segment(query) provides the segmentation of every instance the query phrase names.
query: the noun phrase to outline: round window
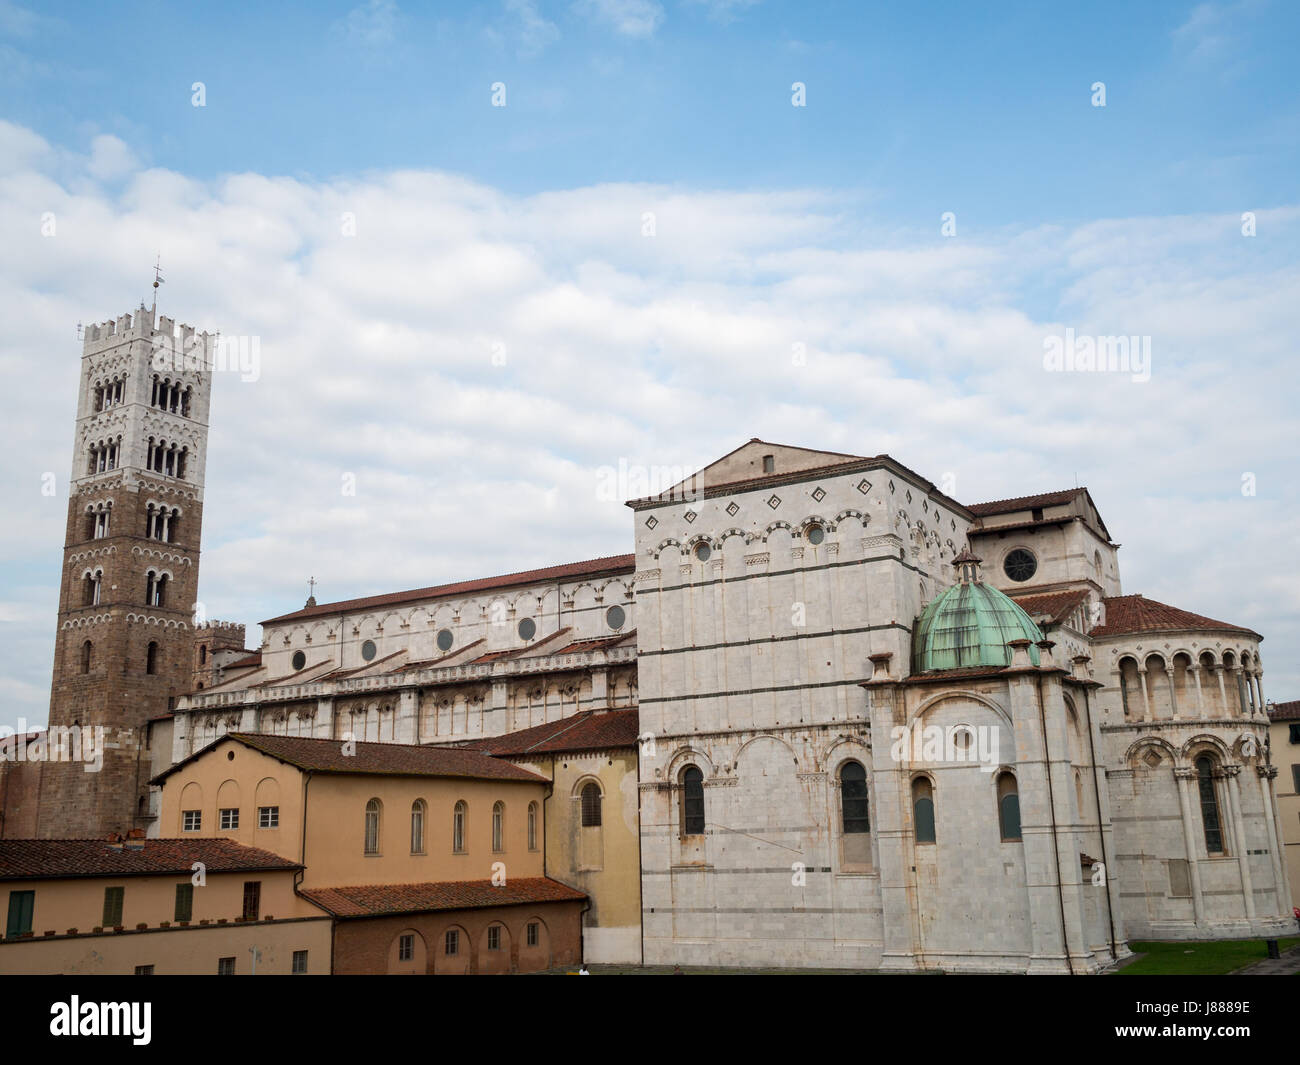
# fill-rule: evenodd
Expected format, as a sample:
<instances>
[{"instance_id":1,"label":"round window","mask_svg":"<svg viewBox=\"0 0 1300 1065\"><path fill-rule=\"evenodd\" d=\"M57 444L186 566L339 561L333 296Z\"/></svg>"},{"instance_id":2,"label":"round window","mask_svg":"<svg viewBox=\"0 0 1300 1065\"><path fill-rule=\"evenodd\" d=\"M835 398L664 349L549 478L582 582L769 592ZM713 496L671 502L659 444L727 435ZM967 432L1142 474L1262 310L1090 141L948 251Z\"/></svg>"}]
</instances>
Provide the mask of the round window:
<instances>
[{"instance_id":1,"label":"round window","mask_svg":"<svg viewBox=\"0 0 1300 1065\"><path fill-rule=\"evenodd\" d=\"M536 633L536 624L534 620L529 618L525 618L518 623L518 633L521 639L526 640L532 639Z\"/></svg>"},{"instance_id":2,"label":"round window","mask_svg":"<svg viewBox=\"0 0 1300 1065\"><path fill-rule=\"evenodd\" d=\"M364 660L368 661L373 660L377 652L376 644L371 640L366 640L362 645L361 650L361 654Z\"/></svg>"},{"instance_id":3,"label":"round window","mask_svg":"<svg viewBox=\"0 0 1300 1065\"><path fill-rule=\"evenodd\" d=\"M805 531L805 535L809 543L815 546L824 542L825 536L825 530L820 524L811 524Z\"/></svg>"},{"instance_id":4,"label":"round window","mask_svg":"<svg viewBox=\"0 0 1300 1065\"><path fill-rule=\"evenodd\" d=\"M696 559L702 562L707 561L711 555L711 546L705 541L700 541L694 549L694 555Z\"/></svg>"},{"instance_id":5,"label":"round window","mask_svg":"<svg viewBox=\"0 0 1300 1065\"><path fill-rule=\"evenodd\" d=\"M306 653L300 650L293 654L291 662L294 670L301 670L306 665Z\"/></svg>"},{"instance_id":6,"label":"round window","mask_svg":"<svg viewBox=\"0 0 1300 1065\"><path fill-rule=\"evenodd\" d=\"M1036 558L1027 550L1018 548L1008 554L1004 562L1004 572L1012 580L1019 582L1027 581L1034 576L1037 566Z\"/></svg>"},{"instance_id":7,"label":"round window","mask_svg":"<svg viewBox=\"0 0 1300 1065\"><path fill-rule=\"evenodd\" d=\"M436 642L438 649L444 652L449 651L453 645L454 641L454 636L450 629L444 629L439 631L436 637Z\"/></svg>"},{"instance_id":8,"label":"round window","mask_svg":"<svg viewBox=\"0 0 1300 1065\"><path fill-rule=\"evenodd\" d=\"M626 621L626 615L624 610L621 606L615 605L609 608L606 613L606 621L608 626L612 629L617 630L623 627Z\"/></svg>"}]
</instances>

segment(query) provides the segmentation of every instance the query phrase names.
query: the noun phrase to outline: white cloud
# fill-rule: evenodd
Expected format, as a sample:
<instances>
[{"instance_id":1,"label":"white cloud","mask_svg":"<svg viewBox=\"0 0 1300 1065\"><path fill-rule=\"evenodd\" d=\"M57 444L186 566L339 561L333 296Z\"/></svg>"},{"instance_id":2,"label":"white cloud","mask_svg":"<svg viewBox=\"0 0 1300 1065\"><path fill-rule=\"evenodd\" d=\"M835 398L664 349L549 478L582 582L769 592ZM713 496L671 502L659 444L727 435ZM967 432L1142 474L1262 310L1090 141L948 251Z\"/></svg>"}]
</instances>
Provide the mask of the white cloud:
<instances>
[{"instance_id":1,"label":"white cloud","mask_svg":"<svg viewBox=\"0 0 1300 1065\"><path fill-rule=\"evenodd\" d=\"M525 56L535 56L560 38L560 31L556 25L542 16L535 0L505 0L504 8L506 13L509 31L516 43L519 54Z\"/></svg>"},{"instance_id":2,"label":"white cloud","mask_svg":"<svg viewBox=\"0 0 1300 1065\"><path fill-rule=\"evenodd\" d=\"M389 47L396 43L400 11L394 0L365 0L365 2L347 12L342 21L342 29L350 41L366 49L377 50Z\"/></svg>"},{"instance_id":3,"label":"white cloud","mask_svg":"<svg viewBox=\"0 0 1300 1065\"><path fill-rule=\"evenodd\" d=\"M1294 698L1300 677L1284 650L1300 638L1293 560L1300 515L1290 464L1296 397L1290 347L1300 327L1293 249L1300 232L1296 206L1259 212L1259 238L1242 238L1234 216L1111 219L1072 228L1008 232L981 243L875 232L864 204L818 190L727 192L640 184L595 186L519 197L452 175L407 170L323 183L238 173L210 183L135 164L127 146L96 140L85 153L54 148L24 128L0 122L0 229L9 241L0 263L0 368L8 385L0 406L13 446L0 451L0 474L13 489L0 541L7 581L0 669L15 685L0 720L45 718L66 500L41 496L40 474L52 470L65 491L79 363L74 324L119 315L147 294L155 253L164 256L163 312L206 329L259 337L263 371L257 383L217 375L208 455L201 593L210 617L254 623L300 605L314 573L322 602L630 550L630 512L598 496L598 469L620 462L697 467L753 436L866 455L887 452L933 480L954 473L958 499L978 501L1087 483L1121 543L1126 589L1263 631L1269 695ZM1152 380L1043 373L1043 339L1068 327L1095 335L1152 335ZM40 214L57 212L58 236L41 237ZM1256 473L1260 495L1241 496L1241 473ZM1060 298L1036 314L1045 278ZM343 211L357 216L357 236L340 235ZM357 496L342 495L342 474L356 474ZM642 236L644 212L655 213L655 237ZM792 344L806 345L807 365L793 364Z\"/></svg>"},{"instance_id":4,"label":"white cloud","mask_svg":"<svg viewBox=\"0 0 1300 1065\"><path fill-rule=\"evenodd\" d=\"M665 17L664 7L656 0L575 0L573 7L574 12L599 24L607 26L623 36L646 38L653 36Z\"/></svg>"}]
</instances>

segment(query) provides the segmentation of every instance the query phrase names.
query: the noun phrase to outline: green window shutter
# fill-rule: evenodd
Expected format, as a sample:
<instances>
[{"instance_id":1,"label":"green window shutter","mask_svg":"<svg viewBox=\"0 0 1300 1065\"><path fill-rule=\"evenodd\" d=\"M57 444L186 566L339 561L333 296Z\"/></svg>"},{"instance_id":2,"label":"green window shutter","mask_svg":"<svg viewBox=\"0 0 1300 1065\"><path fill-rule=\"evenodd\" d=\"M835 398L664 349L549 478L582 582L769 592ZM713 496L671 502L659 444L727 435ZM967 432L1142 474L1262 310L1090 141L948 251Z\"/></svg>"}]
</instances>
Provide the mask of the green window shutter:
<instances>
[{"instance_id":1,"label":"green window shutter","mask_svg":"<svg viewBox=\"0 0 1300 1065\"><path fill-rule=\"evenodd\" d=\"M124 887L111 887L105 889L103 916L102 924L104 928L111 928L122 924L122 920L124 893Z\"/></svg>"},{"instance_id":2,"label":"green window shutter","mask_svg":"<svg viewBox=\"0 0 1300 1065\"><path fill-rule=\"evenodd\" d=\"M193 885L189 882L176 885L175 910L174 921L192 921Z\"/></svg>"},{"instance_id":3,"label":"green window shutter","mask_svg":"<svg viewBox=\"0 0 1300 1065\"><path fill-rule=\"evenodd\" d=\"M936 843L936 837L934 805L932 798L923 796L916 799L914 805L915 837L917 843Z\"/></svg>"},{"instance_id":4,"label":"green window shutter","mask_svg":"<svg viewBox=\"0 0 1300 1065\"><path fill-rule=\"evenodd\" d=\"M10 891L6 932L6 938L11 938L32 931L35 891Z\"/></svg>"},{"instance_id":5,"label":"green window shutter","mask_svg":"<svg viewBox=\"0 0 1300 1065\"><path fill-rule=\"evenodd\" d=\"M1003 796L999 803L1001 826L1001 838L1005 841L1013 841L1022 839L1018 794L1013 793Z\"/></svg>"}]
</instances>

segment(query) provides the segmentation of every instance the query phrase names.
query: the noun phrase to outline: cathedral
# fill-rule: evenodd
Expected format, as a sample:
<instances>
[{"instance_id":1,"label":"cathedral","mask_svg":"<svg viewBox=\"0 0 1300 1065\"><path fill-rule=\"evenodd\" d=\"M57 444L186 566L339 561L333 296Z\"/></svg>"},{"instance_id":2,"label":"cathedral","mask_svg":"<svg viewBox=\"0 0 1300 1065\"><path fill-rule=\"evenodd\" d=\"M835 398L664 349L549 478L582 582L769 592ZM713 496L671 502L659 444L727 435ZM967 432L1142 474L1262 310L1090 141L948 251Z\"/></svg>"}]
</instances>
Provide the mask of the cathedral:
<instances>
[{"instance_id":1,"label":"cathedral","mask_svg":"<svg viewBox=\"0 0 1300 1065\"><path fill-rule=\"evenodd\" d=\"M86 332L50 723L96 723L111 730L103 779L47 767L40 800L40 834L75 835L119 825L161 834L148 778L232 733L493 749L526 758L534 737L634 720L622 743L630 753L624 812L637 842L627 880L639 911L584 931L590 960L692 965L1092 974L1129 955L1127 940L1272 937L1294 929L1267 735L1259 633L1122 590L1118 548L1086 487L964 504L888 455L861 456L751 440L664 493L627 501L633 533L628 554L300 608L265 621L260 650L225 643L219 671L196 658L194 621L210 375L194 368L160 374L146 358L157 337L186 342L193 334L146 309Z\"/></svg>"}]
</instances>

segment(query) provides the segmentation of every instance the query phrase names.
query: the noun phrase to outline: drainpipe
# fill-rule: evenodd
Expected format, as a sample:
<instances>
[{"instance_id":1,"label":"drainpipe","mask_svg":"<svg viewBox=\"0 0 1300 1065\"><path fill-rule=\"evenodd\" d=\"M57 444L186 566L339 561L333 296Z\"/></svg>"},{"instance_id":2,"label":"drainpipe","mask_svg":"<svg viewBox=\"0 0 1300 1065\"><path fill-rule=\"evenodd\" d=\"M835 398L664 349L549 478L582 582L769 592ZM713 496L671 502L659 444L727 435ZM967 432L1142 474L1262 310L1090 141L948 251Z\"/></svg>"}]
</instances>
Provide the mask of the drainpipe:
<instances>
[{"instance_id":1,"label":"drainpipe","mask_svg":"<svg viewBox=\"0 0 1300 1065\"><path fill-rule=\"evenodd\" d=\"M1055 800L1048 744L1044 705L1041 684L1043 678L1039 674L1036 678L1036 688L1047 775L1049 806L1051 817L1053 848L1056 865L1056 875L1062 936L1068 971L1070 975L1074 974L1066 923L1057 831L1057 822L1055 810Z\"/></svg>"},{"instance_id":2,"label":"drainpipe","mask_svg":"<svg viewBox=\"0 0 1300 1065\"><path fill-rule=\"evenodd\" d=\"M1090 691L1086 686L1084 690L1085 710L1085 721L1088 731L1090 758L1093 764L1094 795L1098 824L1103 866L1107 871L1106 875L1109 879L1111 867L1107 852L1100 800L1100 784L1097 777L1098 769L1096 761L1090 710ZM1108 879L1105 892L1112 959L1117 961L1117 941Z\"/></svg>"},{"instance_id":3,"label":"drainpipe","mask_svg":"<svg viewBox=\"0 0 1300 1065\"><path fill-rule=\"evenodd\" d=\"M299 864L303 867L294 873L293 893L317 909L324 909L301 892L301 885L305 876L305 845L307 814L307 796L309 784L313 773L309 770L303 773L302 805L303 809L300 839L300 855ZM333 976L335 969L335 930L337 922L331 913L330 918L330 961L329 974Z\"/></svg>"}]
</instances>

